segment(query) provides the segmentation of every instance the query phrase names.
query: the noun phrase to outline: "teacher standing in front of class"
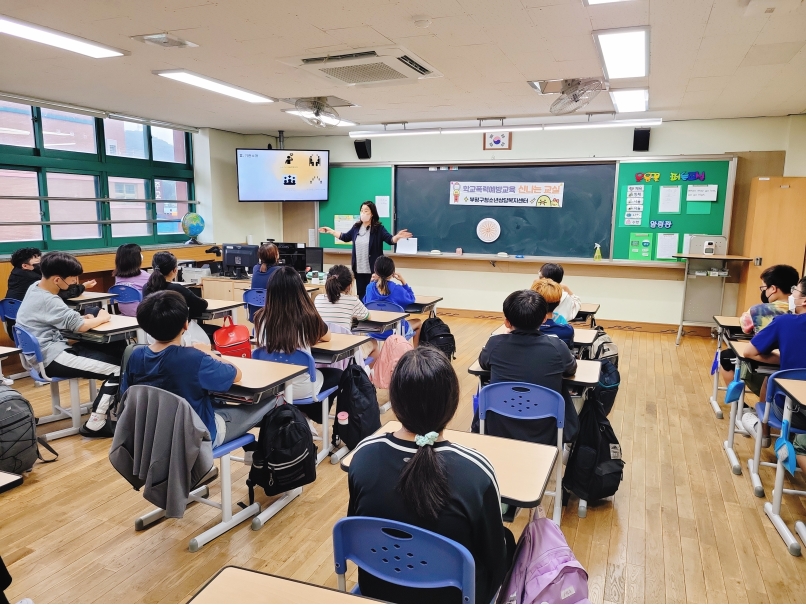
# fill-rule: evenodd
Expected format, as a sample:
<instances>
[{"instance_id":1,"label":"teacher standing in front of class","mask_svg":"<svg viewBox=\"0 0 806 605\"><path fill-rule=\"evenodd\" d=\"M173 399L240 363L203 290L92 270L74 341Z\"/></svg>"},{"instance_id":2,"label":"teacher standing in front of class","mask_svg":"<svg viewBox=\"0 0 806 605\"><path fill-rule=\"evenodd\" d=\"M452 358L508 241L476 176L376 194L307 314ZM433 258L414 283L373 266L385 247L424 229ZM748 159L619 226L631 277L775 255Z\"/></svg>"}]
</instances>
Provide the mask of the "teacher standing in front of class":
<instances>
[{"instance_id":1,"label":"teacher standing in front of class","mask_svg":"<svg viewBox=\"0 0 806 605\"><path fill-rule=\"evenodd\" d=\"M378 257L383 256L383 242L393 246L401 239L406 239L413 236L410 232L404 229L393 235L381 224L376 206L372 201L366 201L361 204L359 219L348 232L339 232L329 227L320 227L318 232L329 234L344 242L353 242L352 251L352 268L356 281L358 297L363 300L372 275L375 262Z\"/></svg>"}]
</instances>

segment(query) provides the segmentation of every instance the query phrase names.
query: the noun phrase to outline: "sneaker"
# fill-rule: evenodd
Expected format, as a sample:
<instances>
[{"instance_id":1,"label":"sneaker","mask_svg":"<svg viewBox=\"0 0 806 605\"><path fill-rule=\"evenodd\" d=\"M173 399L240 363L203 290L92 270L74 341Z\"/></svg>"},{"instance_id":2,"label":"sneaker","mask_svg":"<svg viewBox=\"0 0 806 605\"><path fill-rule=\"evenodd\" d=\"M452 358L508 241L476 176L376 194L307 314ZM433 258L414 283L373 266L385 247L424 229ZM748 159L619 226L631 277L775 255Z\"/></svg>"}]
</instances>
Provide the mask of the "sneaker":
<instances>
[{"instance_id":1,"label":"sneaker","mask_svg":"<svg viewBox=\"0 0 806 605\"><path fill-rule=\"evenodd\" d=\"M756 414L752 412L746 412L742 417L741 424L745 431L751 436L756 437L758 428L760 424L760 420Z\"/></svg>"},{"instance_id":2,"label":"sneaker","mask_svg":"<svg viewBox=\"0 0 806 605\"><path fill-rule=\"evenodd\" d=\"M316 437L320 436L313 422L310 418L307 418L308 425L310 429L312 436Z\"/></svg>"},{"instance_id":3,"label":"sneaker","mask_svg":"<svg viewBox=\"0 0 806 605\"><path fill-rule=\"evenodd\" d=\"M564 445L562 457L562 462L564 466L567 465L568 461L571 451L571 444L570 443Z\"/></svg>"},{"instance_id":4,"label":"sneaker","mask_svg":"<svg viewBox=\"0 0 806 605\"><path fill-rule=\"evenodd\" d=\"M14 380L12 379L7 378L3 376L0 376L0 383L4 386L10 386L14 384Z\"/></svg>"},{"instance_id":5,"label":"sneaker","mask_svg":"<svg viewBox=\"0 0 806 605\"><path fill-rule=\"evenodd\" d=\"M761 442L763 448L769 448L771 444L771 437L763 437Z\"/></svg>"},{"instance_id":6,"label":"sneaker","mask_svg":"<svg viewBox=\"0 0 806 605\"><path fill-rule=\"evenodd\" d=\"M105 415L94 413L92 413L89 420L79 429L79 434L85 437L94 438L110 438L114 436L114 423L108 422Z\"/></svg>"}]
</instances>

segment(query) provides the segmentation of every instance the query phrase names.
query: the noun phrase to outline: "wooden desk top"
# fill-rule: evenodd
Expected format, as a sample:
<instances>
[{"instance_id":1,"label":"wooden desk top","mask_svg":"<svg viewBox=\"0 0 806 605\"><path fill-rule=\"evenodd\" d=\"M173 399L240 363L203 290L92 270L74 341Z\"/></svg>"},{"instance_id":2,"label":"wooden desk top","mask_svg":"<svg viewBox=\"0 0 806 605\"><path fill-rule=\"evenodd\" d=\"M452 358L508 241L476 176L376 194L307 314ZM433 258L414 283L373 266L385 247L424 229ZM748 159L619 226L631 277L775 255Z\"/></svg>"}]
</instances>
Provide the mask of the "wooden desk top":
<instances>
[{"instance_id":1,"label":"wooden desk top","mask_svg":"<svg viewBox=\"0 0 806 605\"><path fill-rule=\"evenodd\" d=\"M370 312L370 317L358 323L380 323L378 324L394 322L409 316L409 313L403 312L395 312L372 310Z\"/></svg>"},{"instance_id":2,"label":"wooden desk top","mask_svg":"<svg viewBox=\"0 0 806 605\"><path fill-rule=\"evenodd\" d=\"M598 311L600 307L600 303L582 303L580 308L579 313L589 314L593 314L595 315Z\"/></svg>"},{"instance_id":3,"label":"wooden desk top","mask_svg":"<svg viewBox=\"0 0 806 605\"><path fill-rule=\"evenodd\" d=\"M574 327L574 336L573 343L579 345L591 345L599 333L596 330L588 329L582 329ZM490 335L510 334L510 330L503 324Z\"/></svg>"},{"instance_id":4,"label":"wooden desk top","mask_svg":"<svg viewBox=\"0 0 806 605\"><path fill-rule=\"evenodd\" d=\"M193 598L189 603L198 604L219 604L309 603L335 603L333 604L376 602L372 599L324 587L238 567L228 566L220 570Z\"/></svg>"},{"instance_id":5,"label":"wooden desk top","mask_svg":"<svg viewBox=\"0 0 806 605\"><path fill-rule=\"evenodd\" d=\"M105 334L123 331L135 331L139 326L136 318L122 315L110 315L110 321L102 324L88 331L94 333Z\"/></svg>"},{"instance_id":6,"label":"wooden desk top","mask_svg":"<svg viewBox=\"0 0 806 605\"><path fill-rule=\"evenodd\" d=\"M728 343L731 348L741 360L746 358L745 352L751 341L744 340L729 340ZM753 360L756 363L773 367L778 367L774 364L765 364L759 361ZM773 352L778 353L778 349Z\"/></svg>"},{"instance_id":7,"label":"wooden desk top","mask_svg":"<svg viewBox=\"0 0 806 605\"><path fill-rule=\"evenodd\" d=\"M225 359L241 369L243 375L240 381L236 382L234 386L240 387L249 391L262 392L308 371L308 367L260 360L235 357L226 357Z\"/></svg>"},{"instance_id":8,"label":"wooden desk top","mask_svg":"<svg viewBox=\"0 0 806 605\"><path fill-rule=\"evenodd\" d=\"M802 405L806 403L806 381L790 379L775 379L780 388L796 402Z\"/></svg>"},{"instance_id":9,"label":"wooden desk top","mask_svg":"<svg viewBox=\"0 0 806 605\"><path fill-rule=\"evenodd\" d=\"M443 434L447 440L476 450L483 454L494 467L502 499L517 506L530 507L536 506L542 498L557 455L557 448L552 446L446 429ZM402 425L397 421L389 421L374 434L383 434L399 430ZM353 455L352 451L341 462L342 469L347 471Z\"/></svg>"},{"instance_id":10,"label":"wooden desk top","mask_svg":"<svg viewBox=\"0 0 806 605\"><path fill-rule=\"evenodd\" d=\"M86 291L78 296L67 300L68 303L77 304L88 302L94 302L106 300L110 300L117 297L118 295L113 293L95 292L90 292Z\"/></svg>"},{"instance_id":11,"label":"wooden desk top","mask_svg":"<svg viewBox=\"0 0 806 605\"><path fill-rule=\"evenodd\" d=\"M720 328L740 328L741 326L739 317L723 316L713 316L714 320Z\"/></svg>"},{"instance_id":12,"label":"wooden desk top","mask_svg":"<svg viewBox=\"0 0 806 605\"><path fill-rule=\"evenodd\" d=\"M686 254L677 254L673 255L673 258L700 260L717 260L749 262L753 258L735 255L710 255L690 253Z\"/></svg>"},{"instance_id":13,"label":"wooden desk top","mask_svg":"<svg viewBox=\"0 0 806 605\"><path fill-rule=\"evenodd\" d=\"M601 362L596 360L577 360L577 370L574 376L570 377L564 377L563 380L568 383L583 386L593 386L598 384L601 371ZM475 375L484 375L490 372L482 369L477 358L468 369L468 373Z\"/></svg>"},{"instance_id":14,"label":"wooden desk top","mask_svg":"<svg viewBox=\"0 0 806 605\"><path fill-rule=\"evenodd\" d=\"M211 299L207 299L208 306L204 313L210 313L234 309L242 306L246 303L242 301L232 301Z\"/></svg>"},{"instance_id":15,"label":"wooden desk top","mask_svg":"<svg viewBox=\"0 0 806 605\"><path fill-rule=\"evenodd\" d=\"M414 305L430 305L442 301L444 297L432 296L424 296L416 295Z\"/></svg>"},{"instance_id":16,"label":"wooden desk top","mask_svg":"<svg viewBox=\"0 0 806 605\"><path fill-rule=\"evenodd\" d=\"M305 284L305 289L307 293L311 293L320 290L318 289L325 287L323 286L316 285L310 284Z\"/></svg>"},{"instance_id":17,"label":"wooden desk top","mask_svg":"<svg viewBox=\"0 0 806 605\"><path fill-rule=\"evenodd\" d=\"M12 355L20 353L21 351L19 348L11 347L0 346L0 359L2 359Z\"/></svg>"},{"instance_id":18,"label":"wooden desk top","mask_svg":"<svg viewBox=\"0 0 806 605\"><path fill-rule=\"evenodd\" d=\"M370 340L370 336L332 333L330 342L319 342L311 347L312 354L320 353L325 354L337 354L348 350L357 348L362 344Z\"/></svg>"}]
</instances>

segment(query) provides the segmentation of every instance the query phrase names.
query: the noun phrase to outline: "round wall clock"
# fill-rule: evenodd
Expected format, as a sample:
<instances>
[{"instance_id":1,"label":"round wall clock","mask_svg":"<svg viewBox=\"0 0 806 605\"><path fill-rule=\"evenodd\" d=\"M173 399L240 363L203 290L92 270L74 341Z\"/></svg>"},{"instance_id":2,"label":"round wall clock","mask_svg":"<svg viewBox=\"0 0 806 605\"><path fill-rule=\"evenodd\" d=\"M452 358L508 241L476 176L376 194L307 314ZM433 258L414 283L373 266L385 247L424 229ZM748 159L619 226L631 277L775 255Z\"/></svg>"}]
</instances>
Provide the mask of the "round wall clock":
<instances>
[{"instance_id":1,"label":"round wall clock","mask_svg":"<svg viewBox=\"0 0 806 605\"><path fill-rule=\"evenodd\" d=\"M486 243L491 243L497 240L501 233L500 225L494 218L484 218L478 223L476 231L480 240Z\"/></svg>"}]
</instances>

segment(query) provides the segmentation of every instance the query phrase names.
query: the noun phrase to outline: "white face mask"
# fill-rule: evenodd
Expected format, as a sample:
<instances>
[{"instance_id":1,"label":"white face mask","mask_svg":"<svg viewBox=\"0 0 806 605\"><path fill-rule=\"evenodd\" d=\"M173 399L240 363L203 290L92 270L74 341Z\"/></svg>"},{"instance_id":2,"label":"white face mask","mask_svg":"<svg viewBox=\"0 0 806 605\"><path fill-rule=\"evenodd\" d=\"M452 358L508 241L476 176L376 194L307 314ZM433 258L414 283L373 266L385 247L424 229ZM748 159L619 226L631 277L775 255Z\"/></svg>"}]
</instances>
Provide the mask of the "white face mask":
<instances>
[{"instance_id":1,"label":"white face mask","mask_svg":"<svg viewBox=\"0 0 806 605\"><path fill-rule=\"evenodd\" d=\"M788 300L788 306L790 314L795 312L795 300L794 295L789 295Z\"/></svg>"}]
</instances>

